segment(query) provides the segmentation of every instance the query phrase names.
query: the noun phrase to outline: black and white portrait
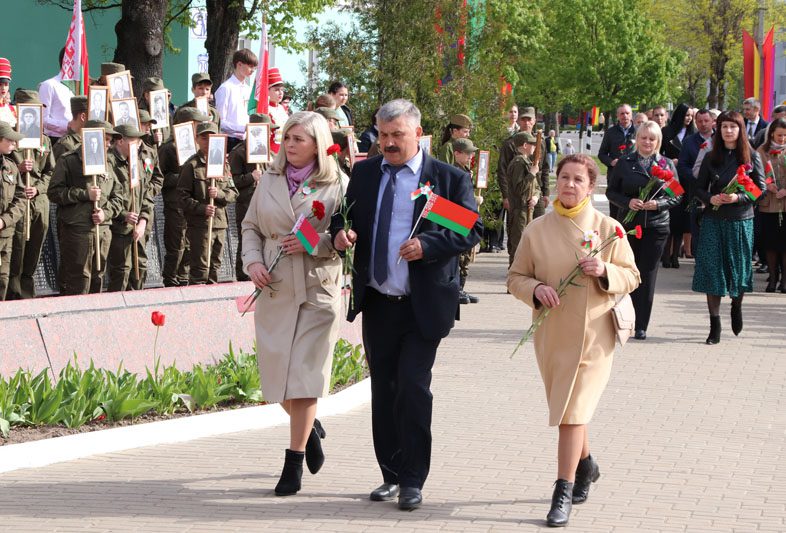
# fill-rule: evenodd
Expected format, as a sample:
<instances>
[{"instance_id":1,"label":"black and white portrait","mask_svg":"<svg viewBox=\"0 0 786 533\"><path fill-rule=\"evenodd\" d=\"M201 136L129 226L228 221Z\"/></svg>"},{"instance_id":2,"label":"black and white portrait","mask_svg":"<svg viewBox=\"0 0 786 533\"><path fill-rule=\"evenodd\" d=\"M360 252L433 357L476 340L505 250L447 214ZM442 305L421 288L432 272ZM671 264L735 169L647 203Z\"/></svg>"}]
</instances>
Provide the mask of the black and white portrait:
<instances>
[{"instance_id":1,"label":"black and white portrait","mask_svg":"<svg viewBox=\"0 0 786 533\"><path fill-rule=\"evenodd\" d=\"M210 135L208 147L207 170L207 177L213 177L220 178L224 176L224 165L226 157L226 135Z\"/></svg>"},{"instance_id":2,"label":"black and white portrait","mask_svg":"<svg viewBox=\"0 0 786 533\"><path fill-rule=\"evenodd\" d=\"M106 120L107 114L107 88L100 86L91 86L89 90L88 120Z\"/></svg>"},{"instance_id":3,"label":"black and white portrait","mask_svg":"<svg viewBox=\"0 0 786 533\"><path fill-rule=\"evenodd\" d=\"M42 120L41 106L30 104L19 104L17 109L18 117L18 121L17 125L19 133L25 137L19 141L19 148L25 149L30 148L41 148Z\"/></svg>"},{"instance_id":4,"label":"black and white portrait","mask_svg":"<svg viewBox=\"0 0 786 533\"><path fill-rule=\"evenodd\" d=\"M483 189L487 188L488 184L489 161L490 157L490 152L481 150L478 154L478 162L476 184L476 188Z\"/></svg>"},{"instance_id":5,"label":"black and white portrait","mask_svg":"<svg viewBox=\"0 0 786 533\"><path fill-rule=\"evenodd\" d=\"M152 126L155 129L166 128L169 124L168 101L168 90L164 89L150 92L150 104L152 118L156 120L156 124Z\"/></svg>"},{"instance_id":6,"label":"black and white portrait","mask_svg":"<svg viewBox=\"0 0 786 533\"><path fill-rule=\"evenodd\" d=\"M248 163L265 163L269 161L269 125L261 123L247 124L247 131L246 140L247 152L246 154Z\"/></svg>"},{"instance_id":7,"label":"black and white portrait","mask_svg":"<svg viewBox=\"0 0 786 533\"><path fill-rule=\"evenodd\" d=\"M128 71L124 71L119 73L107 76L106 78L111 101L133 98L133 93L131 85L130 72Z\"/></svg>"},{"instance_id":8,"label":"black and white portrait","mask_svg":"<svg viewBox=\"0 0 786 533\"><path fill-rule=\"evenodd\" d=\"M102 128L86 128L82 130L82 136L83 173L86 175L106 174L106 158L105 133Z\"/></svg>"},{"instance_id":9,"label":"black and white portrait","mask_svg":"<svg viewBox=\"0 0 786 533\"><path fill-rule=\"evenodd\" d=\"M127 99L123 100L112 101L112 106L113 122L115 126L126 125L131 125L139 129L139 121L136 100L132 99Z\"/></svg>"},{"instance_id":10,"label":"black and white portrait","mask_svg":"<svg viewBox=\"0 0 786 533\"><path fill-rule=\"evenodd\" d=\"M427 155L431 155L432 151L432 135L427 135L421 137L419 141L420 147Z\"/></svg>"},{"instance_id":11,"label":"black and white portrait","mask_svg":"<svg viewBox=\"0 0 786 533\"><path fill-rule=\"evenodd\" d=\"M191 157L196 153L196 150L194 134L194 126L193 122L188 122L184 123L178 124L173 127L178 159L178 164L181 166Z\"/></svg>"}]
</instances>

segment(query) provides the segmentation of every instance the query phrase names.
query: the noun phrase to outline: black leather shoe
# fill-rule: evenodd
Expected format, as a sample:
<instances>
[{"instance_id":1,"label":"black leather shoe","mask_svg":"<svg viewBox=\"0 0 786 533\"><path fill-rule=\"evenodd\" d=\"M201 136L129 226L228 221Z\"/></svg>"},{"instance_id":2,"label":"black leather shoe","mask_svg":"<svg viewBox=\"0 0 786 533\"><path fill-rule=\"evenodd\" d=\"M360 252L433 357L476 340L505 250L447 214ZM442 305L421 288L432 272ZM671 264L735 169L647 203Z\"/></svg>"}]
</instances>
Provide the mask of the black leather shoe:
<instances>
[{"instance_id":1,"label":"black leather shoe","mask_svg":"<svg viewBox=\"0 0 786 533\"><path fill-rule=\"evenodd\" d=\"M559 479L555 482L555 486L552 498L551 508L547 516L547 525L550 527L563 527L567 526L572 508L572 496L574 484L563 479Z\"/></svg>"},{"instance_id":2,"label":"black leather shoe","mask_svg":"<svg viewBox=\"0 0 786 533\"><path fill-rule=\"evenodd\" d=\"M739 335L743 328L743 318L741 306L741 301L738 305L732 302L731 309L731 320L732 330L735 336Z\"/></svg>"},{"instance_id":3,"label":"black leather shoe","mask_svg":"<svg viewBox=\"0 0 786 533\"><path fill-rule=\"evenodd\" d=\"M770 281L766 287L765 290L766 293L773 293L776 291L777 283L772 281Z\"/></svg>"},{"instance_id":4,"label":"black leather shoe","mask_svg":"<svg viewBox=\"0 0 786 533\"><path fill-rule=\"evenodd\" d=\"M667 259L662 261L662 268L671 268L671 263L670 259Z\"/></svg>"},{"instance_id":5,"label":"black leather shoe","mask_svg":"<svg viewBox=\"0 0 786 533\"><path fill-rule=\"evenodd\" d=\"M706 340L706 344L711 345L717 344L720 342L721 328L721 323L720 316L710 316L711 326L710 332L708 337Z\"/></svg>"},{"instance_id":6,"label":"black leather shoe","mask_svg":"<svg viewBox=\"0 0 786 533\"><path fill-rule=\"evenodd\" d=\"M468 295L462 289L459 294L459 303L462 304L468 304L470 303L470 299Z\"/></svg>"},{"instance_id":7,"label":"black leather shoe","mask_svg":"<svg viewBox=\"0 0 786 533\"><path fill-rule=\"evenodd\" d=\"M767 273L769 272L768 267L767 265L763 264L762 265L757 268L756 268L755 272L758 273Z\"/></svg>"},{"instance_id":8,"label":"black leather shoe","mask_svg":"<svg viewBox=\"0 0 786 533\"><path fill-rule=\"evenodd\" d=\"M680 267L679 261L677 256L675 256L671 258L671 267L677 269L681 268Z\"/></svg>"},{"instance_id":9,"label":"black leather shoe","mask_svg":"<svg viewBox=\"0 0 786 533\"><path fill-rule=\"evenodd\" d=\"M393 499L397 496L399 492L399 488L397 484L384 483L370 493L369 499L372 501L389 501Z\"/></svg>"},{"instance_id":10,"label":"black leather shoe","mask_svg":"<svg viewBox=\"0 0 786 533\"><path fill-rule=\"evenodd\" d=\"M401 487L398 499L398 508L401 510L406 510L411 511L420 507L422 503L422 494L420 488L410 487Z\"/></svg>"},{"instance_id":11,"label":"black leather shoe","mask_svg":"<svg viewBox=\"0 0 786 533\"><path fill-rule=\"evenodd\" d=\"M301 481L303 469L302 467L304 456L304 452L300 452L287 449L285 455L285 461L281 476L279 481L275 488L275 492L276 496L286 496L296 494L301 488Z\"/></svg>"},{"instance_id":12,"label":"black leather shoe","mask_svg":"<svg viewBox=\"0 0 786 533\"><path fill-rule=\"evenodd\" d=\"M599 466L592 456L588 454L588 457L581 459L577 467L575 480L572 495L572 504L578 504L584 503L587 499L591 483L595 482L600 478Z\"/></svg>"},{"instance_id":13,"label":"black leather shoe","mask_svg":"<svg viewBox=\"0 0 786 533\"><path fill-rule=\"evenodd\" d=\"M638 330L635 330L634 338L638 340L646 340L646 330L640 329L636 329Z\"/></svg>"},{"instance_id":14,"label":"black leather shoe","mask_svg":"<svg viewBox=\"0 0 786 533\"><path fill-rule=\"evenodd\" d=\"M477 303L479 302L479 298L475 296L468 293L465 293L470 303Z\"/></svg>"},{"instance_id":15,"label":"black leather shoe","mask_svg":"<svg viewBox=\"0 0 786 533\"><path fill-rule=\"evenodd\" d=\"M321 444L321 439L325 439L326 433L318 419L315 419L313 427L306 444L305 451L305 459L308 469L312 474L316 474L320 470L324 463L325 459Z\"/></svg>"}]
</instances>

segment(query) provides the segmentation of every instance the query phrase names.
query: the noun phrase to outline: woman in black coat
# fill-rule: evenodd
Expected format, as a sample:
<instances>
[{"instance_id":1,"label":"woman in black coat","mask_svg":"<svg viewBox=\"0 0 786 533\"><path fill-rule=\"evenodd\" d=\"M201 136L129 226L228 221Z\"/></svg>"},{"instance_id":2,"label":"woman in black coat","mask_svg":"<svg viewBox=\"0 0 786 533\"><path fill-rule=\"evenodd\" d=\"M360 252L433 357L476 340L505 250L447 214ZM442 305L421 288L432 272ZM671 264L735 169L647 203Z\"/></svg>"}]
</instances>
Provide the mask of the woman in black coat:
<instances>
[{"instance_id":1,"label":"woman in black coat","mask_svg":"<svg viewBox=\"0 0 786 533\"><path fill-rule=\"evenodd\" d=\"M635 339L646 340L646 332L651 314L659 261L669 234L669 209L680 203L681 196L672 197L666 191L665 182L657 182L644 200L639 198L641 192L653 178L653 166L660 168L656 173L668 171L676 178L676 168L672 161L659 155L658 150L661 144L661 130L657 123L649 121L642 124L636 132L636 152L621 157L617 163L608 185L606 195L610 202L617 207L619 220L623 220L631 210L637 213L626 226L626 230L639 224L643 229L642 239L632 239L630 243L641 278L640 286L630 294L636 312Z\"/></svg>"},{"instance_id":2,"label":"woman in black coat","mask_svg":"<svg viewBox=\"0 0 786 533\"><path fill-rule=\"evenodd\" d=\"M680 248L684 238L686 255L690 256L690 220L688 208L688 198L685 194L680 204L671 209L670 216L670 234L661 259L663 268L679 268ZM669 124L662 131L663 141L660 153L676 163L682 148L682 142L684 138L696 132L693 116L693 111L687 103L680 103L672 114Z\"/></svg>"}]
</instances>

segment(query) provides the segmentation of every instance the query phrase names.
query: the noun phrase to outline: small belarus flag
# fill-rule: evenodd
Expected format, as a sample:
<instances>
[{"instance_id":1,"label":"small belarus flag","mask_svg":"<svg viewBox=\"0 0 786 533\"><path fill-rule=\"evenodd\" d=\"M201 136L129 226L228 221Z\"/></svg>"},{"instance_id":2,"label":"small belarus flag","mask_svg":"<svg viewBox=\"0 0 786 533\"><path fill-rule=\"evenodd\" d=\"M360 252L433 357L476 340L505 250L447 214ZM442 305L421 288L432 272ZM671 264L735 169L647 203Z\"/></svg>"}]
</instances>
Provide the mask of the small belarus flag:
<instances>
[{"instance_id":1,"label":"small belarus flag","mask_svg":"<svg viewBox=\"0 0 786 533\"><path fill-rule=\"evenodd\" d=\"M685 194L685 190L681 185L678 180L673 178L666 183L664 190L668 195L672 197L676 197Z\"/></svg>"},{"instance_id":2,"label":"small belarus flag","mask_svg":"<svg viewBox=\"0 0 786 533\"><path fill-rule=\"evenodd\" d=\"M438 195L432 192L423 210L421 217L454 231L464 236L468 236L477 219L479 214L475 212Z\"/></svg>"},{"instance_id":3,"label":"small belarus flag","mask_svg":"<svg viewBox=\"0 0 786 533\"><path fill-rule=\"evenodd\" d=\"M304 247L309 254L313 254L314 251L319 242L319 235L305 216L301 213L295 224L292 231Z\"/></svg>"},{"instance_id":4,"label":"small belarus flag","mask_svg":"<svg viewBox=\"0 0 786 533\"><path fill-rule=\"evenodd\" d=\"M774 171L771 161L767 161L767 162L765 166L765 178L768 179L772 180L772 182L775 182L775 178Z\"/></svg>"},{"instance_id":5,"label":"small belarus flag","mask_svg":"<svg viewBox=\"0 0 786 533\"><path fill-rule=\"evenodd\" d=\"M747 197L752 201L756 200L761 196L762 192L760 188L749 178L746 176L747 179L740 181L739 185L742 189Z\"/></svg>"}]
</instances>

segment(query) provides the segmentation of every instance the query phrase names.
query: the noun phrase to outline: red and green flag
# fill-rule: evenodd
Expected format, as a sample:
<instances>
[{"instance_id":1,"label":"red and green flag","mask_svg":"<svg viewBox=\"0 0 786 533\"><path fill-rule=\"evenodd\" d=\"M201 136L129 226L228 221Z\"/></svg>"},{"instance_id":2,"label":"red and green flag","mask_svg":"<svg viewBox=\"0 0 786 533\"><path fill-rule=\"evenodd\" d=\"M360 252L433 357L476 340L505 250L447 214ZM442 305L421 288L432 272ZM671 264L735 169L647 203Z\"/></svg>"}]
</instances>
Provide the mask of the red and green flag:
<instances>
[{"instance_id":1,"label":"red and green flag","mask_svg":"<svg viewBox=\"0 0 786 533\"><path fill-rule=\"evenodd\" d=\"M425 219L440 225L464 236L468 236L477 219L479 214L475 212L438 195L432 192L429 196L428 200L422 212L421 217Z\"/></svg>"},{"instance_id":2,"label":"red and green flag","mask_svg":"<svg viewBox=\"0 0 786 533\"><path fill-rule=\"evenodd\" d=\"M293 232L309 254L313 254L315 249L319 242L319 235L305 216L301 214L297 220L293 228Z\"/></svg>"},{"instance_id":3,"label":"red and green flag","mask_svg":"<svg viewBox=\"0 0 786 533\"><path fill-rule=\"evenodd\" d=\"M268 114L269 108L269 86L268 88L269 76L268 70L269 64L269 55L267 29L263 18L261 30L261 37L259 59L260 62L251 92L251 96L248 102L248 114L251 115L257 113L264 114Z\"/></svg>"},{"instance_id":4,"label":"red and green flag","mask_svg":"<svg viewBox=\"0 0 786 533\"><path fill-rule=\"evenodd\" d=\"M773 183L775 182L775 178L774 171L771 161L767 161L766 165L765 166L765 177L766 183Z\"/></svg>"},{"instance_id":5,"label":"red and green flag","mask_svg":"<svg viewBox=\"0 0 786 533\"><path fill-rule=\"evenodd\" d=\"M672 179L665 184L664 191L671 197L676 197L685 194L685 191L677 179Z\"/></svg>"}]
</instances>

